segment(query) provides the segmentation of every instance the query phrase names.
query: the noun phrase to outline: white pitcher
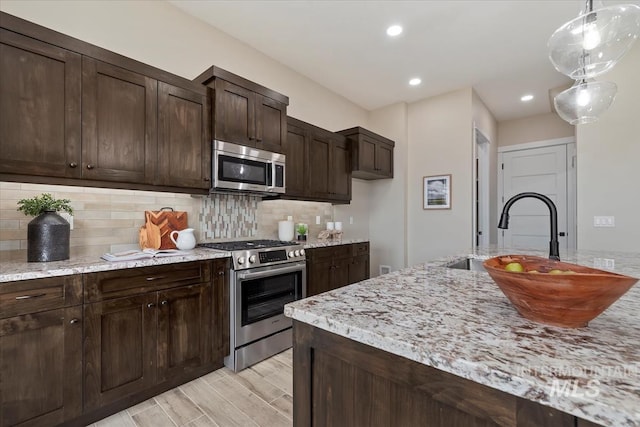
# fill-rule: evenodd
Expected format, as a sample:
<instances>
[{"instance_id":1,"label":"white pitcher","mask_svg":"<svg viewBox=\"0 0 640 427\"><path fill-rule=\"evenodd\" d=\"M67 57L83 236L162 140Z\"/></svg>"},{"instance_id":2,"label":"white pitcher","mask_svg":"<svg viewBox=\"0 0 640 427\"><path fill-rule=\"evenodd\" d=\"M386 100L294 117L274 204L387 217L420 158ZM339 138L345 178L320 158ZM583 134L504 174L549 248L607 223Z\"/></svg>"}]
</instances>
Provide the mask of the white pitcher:
<instances>
[{"instance_id":1,"label":"white pitcher","mask_svg":"<svg viewBox=\"0 0 640 427\"><path fill-rule=\"evenodd\" d=\"M179 231L172 231L170 234L170 238L172 242L176 245L177 249L182 250L190 250L196 247L196 241L193 228L189 228ZM177 241L174 237L174 234L177 234Z\"/></svg>"}]
</instances>

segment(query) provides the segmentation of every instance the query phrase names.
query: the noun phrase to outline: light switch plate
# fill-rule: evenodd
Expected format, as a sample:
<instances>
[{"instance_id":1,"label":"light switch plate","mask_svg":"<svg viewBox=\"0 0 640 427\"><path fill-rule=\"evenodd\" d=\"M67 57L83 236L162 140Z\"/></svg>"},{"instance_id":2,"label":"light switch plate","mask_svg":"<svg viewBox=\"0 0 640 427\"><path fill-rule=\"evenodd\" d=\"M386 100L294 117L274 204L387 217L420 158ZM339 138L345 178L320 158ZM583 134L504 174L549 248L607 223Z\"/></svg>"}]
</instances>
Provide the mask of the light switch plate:
<instances>
[{"instance_id":1,"label":"light switch plate","mask_svg":"<svg viewBox=\"0 0 640 427\"><path fill-rule=\"evenodd\" d=\"M316 216L316 225L319 225L320 223L320 218L321 218L320 216Z\"/></svg>"},{"instance_id":2,"label":"light switch plate","mask_svg":"<svg viewBox=\"0 0 640 427\"><path fill-rule=\"evenodd\" d=\"M615 227L615 217L613 216L594 216L594 227Z\"/></svg>"}]
</instances>

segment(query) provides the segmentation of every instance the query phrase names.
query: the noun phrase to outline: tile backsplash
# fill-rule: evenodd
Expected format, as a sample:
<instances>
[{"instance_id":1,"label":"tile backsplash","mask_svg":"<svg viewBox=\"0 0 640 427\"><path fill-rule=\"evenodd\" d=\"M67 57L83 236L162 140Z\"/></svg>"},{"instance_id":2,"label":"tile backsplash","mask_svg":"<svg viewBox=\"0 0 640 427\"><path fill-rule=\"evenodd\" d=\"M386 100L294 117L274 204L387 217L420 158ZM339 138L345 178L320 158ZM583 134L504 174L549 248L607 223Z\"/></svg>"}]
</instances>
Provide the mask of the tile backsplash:
<instances>
[{"instance_id":1,"label":"tile backsplash","mask_svg":"<svg viewBox=\"0 0 640 427\"><path fill-rule=\"evenodd\" d=\"M187 211L189 226L195 229L197 241L222 239L249 238L278 238L278 222L292 216L295 223L305 223L309 225L309 236L316 237L325 227L326 221L333 221L333 205L326 203L282 200L262 201L259 197L237 194L214 194L207 196L193 196L186 194L82 187L0 182L0 261L18 260L25 261L27 245L27 225L33 219L16 210L18 200L32 197L45 193L51 193L53 197L70 199L74 211L70 245L71 256L88 255L99 256L106 252L115 252L138 247L138 230L144 223L144 210L158 210L163 207L171 207L178 211ZM320 225L316 225L316 216L320 216Z\"/></svg>"},{"instance_id":2,"label":"tile backsplash","mask_svg":"<svg viewBox=\"0 0 640 427\"><path fill-rule=\"evenodd\" d=\"M257 196L234 194L215 194L203 198L199 219L201 234L202 239L207 240L237 238L251 238L256 236L258 230L257 209L258 203L261 199Z\"/></svg>"}]
</instances>

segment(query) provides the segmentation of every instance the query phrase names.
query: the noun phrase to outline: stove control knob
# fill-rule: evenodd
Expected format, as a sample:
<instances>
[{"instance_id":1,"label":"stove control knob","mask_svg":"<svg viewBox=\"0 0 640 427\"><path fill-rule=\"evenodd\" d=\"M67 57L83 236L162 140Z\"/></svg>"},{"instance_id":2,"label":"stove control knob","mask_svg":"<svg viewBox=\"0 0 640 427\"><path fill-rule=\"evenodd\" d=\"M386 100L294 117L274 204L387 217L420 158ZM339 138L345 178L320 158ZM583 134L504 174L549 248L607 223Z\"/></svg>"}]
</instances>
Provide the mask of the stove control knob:
<instances>
[{"instance_id":1,"label":"stove control knob","mask_svg":"<svg viewBox=\"0 0 640 427\"><path fill-rule=\"evenodd\" d=\"M245 263L245 257L242 256L237 259L238 263L239 264L241 265Z\"/></svg>"},{"instance_id":2,"label":"stove control knob","mask_svg":"<svg viewBox=\"0 0 640 427\"><path fill-rule=\"evenodd\" d=\"M306 250L302 249L300 251L300 256L304 256L305 255L305 251Z\"/></svg>"},{"instance_id":3,"label":"stove control knob","mask_svg":"<svg viewBox=\"0 0 640 427\"><path fill-rule=\"evenodd\" d=\"M294 252L293 251L289 251L288 253L288 257L291 258L295 257L294 256Z\"/></svg>"},{"instance_id":4,"label":"stove control knob","mask_svg":"<svg viewBox=\"0 0 640 427\"><path fill-rule=\"evenodd\" d=\"M300 256L300 251L299 250L295 250L295 254L296 258L298 256Z\"/></svg>"},{"instance_id":5,"label":"stove control knob","mask_svg":"<svg viewBox=\"0 0 640 427\"><path fill-rule=\"evenodd\" d=\"M249 258L249 263L253 263L252 264L256 262L256 257L255 255L251 255Z\"/></svg>"}]
</instances>

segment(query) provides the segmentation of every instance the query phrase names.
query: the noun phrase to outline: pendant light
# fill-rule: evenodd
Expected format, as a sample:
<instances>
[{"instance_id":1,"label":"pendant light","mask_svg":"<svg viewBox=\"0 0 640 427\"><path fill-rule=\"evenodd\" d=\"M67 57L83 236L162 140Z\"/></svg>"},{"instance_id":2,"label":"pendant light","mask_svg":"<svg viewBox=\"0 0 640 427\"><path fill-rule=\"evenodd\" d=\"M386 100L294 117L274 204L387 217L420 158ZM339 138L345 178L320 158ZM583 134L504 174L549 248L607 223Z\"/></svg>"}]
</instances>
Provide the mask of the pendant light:
<instances>
[{"instance_id":1,"label":"pendant light","mask_svg":"<svg viewBox=\"0 0 640 427\"><path fill-rule=\"evenodd\" d=\"M598 117L608 109L615 97L617 90L617 86L614 82L587 80L579 80L570 88L558 94L554 99L554 105L559 116L572 125L592 123L598 120Z\"/></svg>"},{"instance_id":2,"label":"pendant light","mask_svg":"<svg viewBox=\"0 0 640 427\"><path fill-rule=\"evenodd\" d=\"M614 66L618 61L631 47L640 34L640 7L632 4L616 5L593 10L593 0L587 0L586 9L576 18L566 23L554 32L548 42L550 52L549 57L555 68L560 72L576 80L591 78L606 72Z\"/></svg>"},{"instance_id":3,"label":"pendant light","mask_svg":"<svg viewBox=\"0 0 640 427\"><path fill-rule=\"evenodd\" d=\"M558 94L554 99L554 105L559 116L572 125L591 123L597 120L599 116L607 110L615 98L617 87L614 82L595 82L592 78L610 70L631 47L640 34L640 7L631 4L610 6L593 10L593 0L587 0L585 8L578 17L558 28L552 35L548 44L550 50L549 57L555 69L577 81L572 87Z\"/></svg>"}]
</instances>

